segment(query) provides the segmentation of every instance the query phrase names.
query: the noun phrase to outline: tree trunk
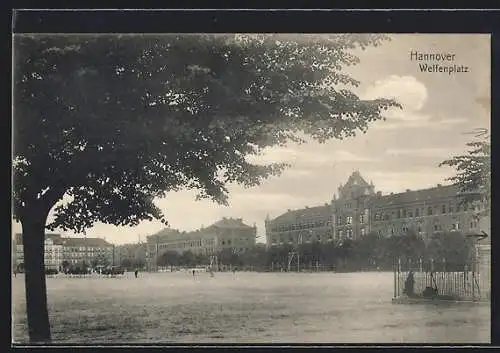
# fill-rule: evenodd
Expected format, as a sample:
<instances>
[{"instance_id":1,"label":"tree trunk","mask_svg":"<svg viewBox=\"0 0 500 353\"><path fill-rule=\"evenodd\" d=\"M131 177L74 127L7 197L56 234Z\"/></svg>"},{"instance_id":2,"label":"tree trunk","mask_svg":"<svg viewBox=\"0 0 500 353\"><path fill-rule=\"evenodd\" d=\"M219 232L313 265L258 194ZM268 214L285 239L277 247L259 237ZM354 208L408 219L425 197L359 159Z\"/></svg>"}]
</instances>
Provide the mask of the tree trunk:
<instances>
[{"instance_id":1,"label":"tree trunk","mask_svg":"<svg viewBox=\"0 0 500 353\"><path fill-rule=\"evenodd\" d=\"M51 338L47 304L46 281L44 263L44 250L45 228L47 213L43 212L27 212L27 215L21 219L23 235L23 244L25 263L25 281L27 312L27 316L30 342L48 342Z\"/></svg>"}]
</instances>

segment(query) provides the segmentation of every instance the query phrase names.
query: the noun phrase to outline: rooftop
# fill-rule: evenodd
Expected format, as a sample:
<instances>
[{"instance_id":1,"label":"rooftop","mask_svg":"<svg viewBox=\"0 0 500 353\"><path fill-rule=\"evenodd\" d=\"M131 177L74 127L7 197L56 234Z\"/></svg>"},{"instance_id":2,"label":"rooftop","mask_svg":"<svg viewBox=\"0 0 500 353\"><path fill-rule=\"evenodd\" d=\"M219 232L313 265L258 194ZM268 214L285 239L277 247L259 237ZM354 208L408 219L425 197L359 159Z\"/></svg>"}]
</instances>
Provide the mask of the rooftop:
<instances>
[{"instance_id":1,"label":"rooftop","mask_svg":"<svg viewBox=\"0 0 500 353\"><path fill-rule=\"evenodd\" d=\"M174 237L178 237L182 235L183 233L176 229L168 228L164 228L164 229L159 231L159 232L153 234L146 237L146 241L149 242L156 242L157 240L166 239L170 239Z\"/></svg>"},{"instance_id":2,"label":"rooftop","mask_svg":"<svg viewBox=\"0 0 500 353\"><path fill-rule=\"evenodd\" d=\"M210 234L205 232L215 228L222 229L250 229L254 228L243 223L242 218L235 219L233 218L224 218L220 220L207 227L192 231L188 232L182 232L176 229L166 228L152 235L146 237L147 242L154 243L168 240L179 239L187 239L203 237L204 235L208 235Z\"/></svg>"},{"instance_id":3,"label":"rooftop","mask_svg":"<svg viewBox=\"0 0 500 353\"><path fill-rule=\"evenodd\" d=\"M92 238L68 237L66 238L62 238L62 245L69 246L80 246L101 247L112 247L113 245L105 240L106 239L98 238Z\"/></svg>"},{"instance_id":4,"label":"rooftop","mask_svg":"<svg viewBox=\"0 0 500 353\"><path fill-rule=\"evenodd\" d=\"M370 204L375 207L389 207L395 205L417 202L456 197L460 195L460 190L458 186L454 185L439 185L436 187L417 190L408 190L405 192L386 195L381 196L381 195L374 196Z\"/></svg>"},{"instance_id":5,"label":"rooftop","mask_svg":"<svg viewBox=\"0 0 500 353\"><path fill-rule=\"evenodd\" d=\"M235 219L233 218L225 218L224 216L224 218L216 222L208 227L206 228L213 228L211 227L220 228L243 229L249 229L253 227L251 227L243 223L243 222L242 218Z\"/></svg>"},{"instance_id":6,"label":"rooftop","mask_svg":"<svg viewBox=\"0 0 500 353\"><path fill-rule=\"evenodd\" d=\"M63 237L59 234L51 233L46 233L45 236L47 240L49 238L53 240L54 244L68 246L80 246L103 247L110 247L114 245L101 238L69 237ZM15 233L15 242L18 246L23 244L22 240L23 236L22 233Z\"/></svg>"},{"instance_id":7,"label":"rooftop","mask_svg":"<svg viewBox=\"0 0 500 353\"><path fill-rule=\"evenodd\" d=\"M55 244L56 244L60 243L61 239L62 239L60 234L54 233L45 233L45 238L48 239L48 238L52 239ZM15 236L15 243L18 245L22 245L23 243L22 238L23 240L23 234L21 233L16 233Z\"/></svg>"},{"instance_id":8,"label":"rooftop","mask_svg":"<svg viewBox=\"0 0 500 353\"><path fill-rule=\"evenodd\" d=\"M285 213L270 221L270 222L275 223L282 223L295 222L299 223L302 221L307 221L313 219L328 219L331 217L332 211L330 206L326 204L322 206L308 207L302 209L294 210L289 210Z\"/></svg>"}]
</instances>

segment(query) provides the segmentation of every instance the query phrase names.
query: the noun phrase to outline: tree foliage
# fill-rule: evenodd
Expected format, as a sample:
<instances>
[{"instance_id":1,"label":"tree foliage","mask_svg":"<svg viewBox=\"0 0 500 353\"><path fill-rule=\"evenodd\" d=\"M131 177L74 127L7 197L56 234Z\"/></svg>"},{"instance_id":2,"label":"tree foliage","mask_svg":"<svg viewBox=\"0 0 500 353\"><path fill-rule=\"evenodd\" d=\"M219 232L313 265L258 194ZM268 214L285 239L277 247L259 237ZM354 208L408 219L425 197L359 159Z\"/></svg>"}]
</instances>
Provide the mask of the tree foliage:
<instances>
[{"instance_id":1,"label":"tree foliage","mask_svg":"<svg viewBox=\"0 0 500 353\"><path fill-rule=\"evenodd\" d=\"M180 260L181 256L177 252L173 251L166 251L160 255L157 261L157 265L160 266L176 266L180 265Z\"/></svg>"},{"instance_id":2,"label":"tree foliage","mask_svg":"<svg viewBox=\"0 0 500 353\"><path fill-rule=\"evenodd\" d=\"M343 67L357 63L358 59L350 53L350 49L380 44L386 37L361 35L334 35L327 38L313 37L306 41L277 35L89 36L22 35L15 38L14 101L15 108L14 139L14 212L20 218L31 203L43 203L51 206L66 193L72 201L56 208L54 221L49 227L82 231L97 221L119 225L135 225L142 220L163 219L153 200L179 188L194 188L201 191L200 195L227 204L226 182L236 182L250 187L285 168L283 164L253 165L244 157L261 152L263 148L300 140L295 133L303 132L320 141L354 135L358 131L366 131L370 122L381 119L381 111L397 104L385 99L366 101L360 99L347 88L359 85L356 80L340 71Z\"/></svg>"},{"instance_id":3,"label":"tree foliage","mask_svg":"<svg viewBox=\"0 0 500 353\"><path fill-rule=\"evenodd\" d=\"M484 210L489 210L491 197L491 148L490 137L488 131L483 129L478 129L475 133L478 140L467 143L469 150L467 154L456 156L450 159L443 161L439 166L448 166L456 169L457 174L448 179L459 186L463 196L462 201L469 204L479 202L484 203Z\"/></svg>"},{"instance_id":4,"label":"tree foliage","mask_svg":"<svg viewBox=\"0 0 500 353\"><path fill-rule=\"evenodd\" d=\"M103 254L96 254L90 261L90 263L92 267L103 266L107 266L111 265L111 262L107 256Z\"/></svg>"},{"instance_id":5,"label":"tree foliage","mask_svg":"<svg viewBox=\"0 0 500 353\"><path fill-rule=\"evenodd\" d=\"M427 243L420 235L410 232L396 236L384 237L374 232L356 239L336 243L332 242L322 243L318 242L301 244L295 248L289 244L274 246L267 248L259 244L242 252L236 253L228 248L218 252L219 265L225 266L226 270L230 266L235 266L244 270L270 271L272 267L275 271L288 269L289 252L297 250L300 256L300 269L315 271L318 267L325 270L348 271L381 270L392 271L395 260L399 259L404 263L412 262L417 267L420 259L428 266L431 259L440 267L444 260L448 269L463 270L464 266L471 260L472 244L469 239L459 232L446 232L433 235ZM189 251L180 255L174 252L167 252L160 256L158 264L162 266L205 266L209 264L207 256L195 256ZM293 261L292 269L297 270L297 262Z\"/></svg>"}]
</instances>

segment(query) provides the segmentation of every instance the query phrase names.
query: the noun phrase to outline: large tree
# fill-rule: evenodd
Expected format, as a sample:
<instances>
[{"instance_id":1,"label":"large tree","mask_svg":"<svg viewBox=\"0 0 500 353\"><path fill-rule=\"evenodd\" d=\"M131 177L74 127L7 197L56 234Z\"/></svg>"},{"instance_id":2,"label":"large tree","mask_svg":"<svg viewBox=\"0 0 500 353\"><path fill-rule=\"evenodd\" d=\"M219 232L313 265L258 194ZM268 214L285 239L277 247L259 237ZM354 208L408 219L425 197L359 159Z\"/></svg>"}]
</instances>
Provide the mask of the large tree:
<instances>
[{"instance_id":1,"label":"large tree","mask_svg":"<svg viewBox=\"0 0 500 353\"><path fill-rule=\"evenodd\" d=\"M259 165L250 163L246 156L259 154L264 148L302 140L297 133L302 132L321 142L334 138L341 139L367 130L370 122L380 119L382 111L398 104L388 99L362 100L350 89L360 83L342 71L360 60L350 50L379 44L386 38L381 35L288 36L290 35L15 35L14 46L14 215L22 224L26 262L26 294L30 341L45 341L51 338L46 302L46 289L43 265L44 228L82 232L98 221L110 224L133 226L144 220L156 219L166 222L154 201L169 192L185 188L198 189L201 196L227 205L227 183L255 186L266 177L280 172L286 166L281 164ZM55 214L51 222L46 222L51 211Z\"/></svg>"}]
</instances>

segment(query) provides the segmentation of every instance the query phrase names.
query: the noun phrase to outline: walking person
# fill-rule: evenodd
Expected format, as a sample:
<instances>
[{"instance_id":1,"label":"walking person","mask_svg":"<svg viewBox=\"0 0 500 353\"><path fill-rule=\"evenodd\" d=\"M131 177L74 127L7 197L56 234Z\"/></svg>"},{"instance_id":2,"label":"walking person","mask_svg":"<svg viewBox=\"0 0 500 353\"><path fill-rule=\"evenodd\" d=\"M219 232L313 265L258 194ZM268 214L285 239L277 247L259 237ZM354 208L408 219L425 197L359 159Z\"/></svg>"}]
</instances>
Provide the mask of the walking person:
<instances>
[{"instance_id":1,"label":"walking person","mask_svg":"<svg viewBox=\"0 0 500 353\"><path fill-rule=\"evenodd\" d=\"M135 278L139 277L138 276L138 270L136 269L134 273L135 274Z\"/></svg>"},{"instance_id":2,"label":"walking person","mask_svg":"<svg viewBox=\"0 0 500 353\"><path fill-rule=\"evenodd\" d=\"M195 277L195 269L192 270L193 278Z\"/></svg>"}]
</instances>

